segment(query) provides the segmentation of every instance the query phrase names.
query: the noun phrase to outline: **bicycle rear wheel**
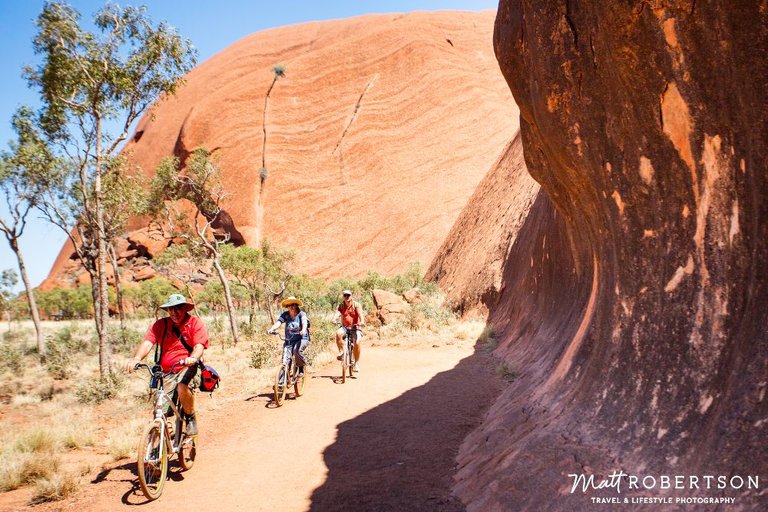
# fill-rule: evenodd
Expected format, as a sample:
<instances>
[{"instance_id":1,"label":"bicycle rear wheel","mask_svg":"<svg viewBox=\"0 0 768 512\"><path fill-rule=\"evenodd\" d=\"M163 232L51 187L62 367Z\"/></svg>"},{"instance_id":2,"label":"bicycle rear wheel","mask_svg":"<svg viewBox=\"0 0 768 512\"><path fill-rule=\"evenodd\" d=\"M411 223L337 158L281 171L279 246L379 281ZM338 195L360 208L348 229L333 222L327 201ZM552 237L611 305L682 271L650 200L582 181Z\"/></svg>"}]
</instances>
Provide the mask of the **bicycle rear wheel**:
<instances>
[{"instance_id":1,"label":"bicycle rear wheel","mask_svg":"<svg viewBox=\"0 0 768 512\"><path fill-rule=\"evenodd\" d=\"M273 387L274 393L275 403L279 406L283 405L287 391L287 386L288 374L287 369L285 365L281 365L277 370L275 374L274 389Z\"/></svg>"},{"instance_id":2,"label":"bicycle rear wheel","mask_svg":"<svg viewBox=\"0 0 768 512\"><path fill-rule=\"evenodd\" d=\"M184 435L181 442L181 446L179 450L178 458L180 466L184 471L191 469L194 464L196 456L196 437L188 437Z\"/></svg>"},{"instance_id":3,"label":"bicycle rear wheel","mask_svg":"<svg viewBox=\"0 0 768 512\"><path fill-rule=\"evenodd\" d=\"M142 437L138 448L137 465L140 486L145 496L150 500L154 500L160 497L163 489L167 474L168 466L168 457L163 438L163 431L160 423L153 423L146 431Z\"/></svg>"}]
</instances>

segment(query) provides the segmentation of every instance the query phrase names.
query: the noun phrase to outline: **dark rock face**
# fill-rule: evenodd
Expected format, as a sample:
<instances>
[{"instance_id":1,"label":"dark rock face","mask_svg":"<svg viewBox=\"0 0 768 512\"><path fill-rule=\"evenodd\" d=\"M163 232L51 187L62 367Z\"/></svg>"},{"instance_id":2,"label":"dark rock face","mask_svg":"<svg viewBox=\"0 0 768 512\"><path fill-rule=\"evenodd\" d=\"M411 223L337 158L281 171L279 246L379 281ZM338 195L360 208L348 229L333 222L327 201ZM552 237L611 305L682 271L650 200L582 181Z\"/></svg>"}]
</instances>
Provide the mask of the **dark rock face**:
<instances>
[{"instance_id":1,"label":"dark rock face","mask_svg":"<svg viewBox=\"0 0 768 512\"><path fill-rule=\"evenodd\" d=\"M636 475L759 475L760 489L705 489L629 491L625 482L622 495L737 496L728 510L765 510L768 505L768 401L765 396L768 383L768 254L767 152L768 3L764 1L553 2L501 0L496 22L495 45L498 60L519 106L526 165L549 198L537 200L506 263L502 296L491 318L503 335L498 350L522 376L491 412L486 424L468 439L460 455L459 494L472 510L588 510L596 507L578 491L572 495L570 473L594 473L599 480L617 469ZM592 496L616 496L612 489L592 492Z\"/></svg>"}]
</instances>

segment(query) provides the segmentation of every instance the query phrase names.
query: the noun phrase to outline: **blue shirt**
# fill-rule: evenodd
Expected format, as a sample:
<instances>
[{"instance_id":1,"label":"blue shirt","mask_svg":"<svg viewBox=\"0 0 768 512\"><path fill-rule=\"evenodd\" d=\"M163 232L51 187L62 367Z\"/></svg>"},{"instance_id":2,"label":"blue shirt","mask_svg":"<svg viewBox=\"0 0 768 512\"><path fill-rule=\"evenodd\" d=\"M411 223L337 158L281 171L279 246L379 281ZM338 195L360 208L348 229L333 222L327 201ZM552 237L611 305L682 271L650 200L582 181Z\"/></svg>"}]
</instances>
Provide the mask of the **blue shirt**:
<instances>
[{"instance_id":1,"label":"blue shirt","mask_svg":"<svg viewBox=\"0 0 768 512\"><path fill-rule=\"evenodd\" d=\"M278 319L278 321L285 324L285 338L286 342L294 342L302 340L302 337L300 333L301 329L301 321L303 317L308 325L308 319L305 312L301 311L299 313L295 318L291 319L289 311L284 311ZM308 337L305 333L304 340Z\"/></svg>"}]
</instances>

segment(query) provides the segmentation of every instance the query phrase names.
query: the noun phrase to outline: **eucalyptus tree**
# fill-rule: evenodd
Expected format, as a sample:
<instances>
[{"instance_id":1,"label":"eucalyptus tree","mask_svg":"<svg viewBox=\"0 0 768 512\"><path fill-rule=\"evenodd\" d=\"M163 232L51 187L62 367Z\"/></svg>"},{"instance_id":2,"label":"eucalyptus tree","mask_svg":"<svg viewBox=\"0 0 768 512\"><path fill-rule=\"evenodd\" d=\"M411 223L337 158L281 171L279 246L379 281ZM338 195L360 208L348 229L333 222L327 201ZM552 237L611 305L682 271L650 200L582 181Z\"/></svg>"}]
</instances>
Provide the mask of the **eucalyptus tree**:
<instances>
[{"instance_id":1,"label":"eucalyptus tree","mask_svg":"<svg viewBox=\"0 0 768 512\"><path fill-rule=\"evenodd\" d=\"M41 208L47 218L67 233L83 266L91 275L95 313L94 317L99 340L99 365L102 378L107 376L109 367L107 266L110 214L107 210L105 183L110 172L122 172L122 167L113 164L134 123L156 99L174 93L181 83L181 78L195 63L196 53L190 42L179 35L166 23L154 25L143 8L108 4L93 16L94 31L82 29L79 13L67 4L48 2L37 19L37 34L33 41L35 51L42 61L38 66L24 68L29 85L40 91L42 106L37 117L37 123L52 152L68 161L65 171L58 176L57 186L47 194Z\"/></svg>"},{"instance_id":2,"label":"eucalyptus tree","mask_svg":"<svg viewBox=\"0 0 768 512\"><path fill-rule=\"evenodd\" d=\"M222 201L228 196L220 182L220 170L211 159L210 153L202 148L197 148L189 155L183 167L178 158L166 157L158 166L150 188L148 203L149 209L147 213L166 224L160 229L168 233L168 238L180 238L195 248L192 252L203 250L211 262L223 287L234 344L239 341L238 331L233 300L229 282L221 263L221 253L223 245L230 241L230 234L225 230L215 228L223 223Z\"/></svg>"},{"instance_id":3,"label":"eucalyptus tree","mask_svg":"<svg viewBox=\"0 0 768 512\"><path fill-rule=\"evenodd\" d=\"M23 282L31 316L36 333L36 344L38 353L42 358L45 354L45 343L42 331L36 297L28 276L19 241L24 234L29 216L36 206L40 192L46 186L49 166L53 164L54 160L34 129L31 118L31 111L23 106L15 113L12 124L17 136L17 141L11 143L8 151L0 154L0 192L3 196L2 213L0 217L0 229L16 258L21 278Z\"/></svg>"},{"instance_id":4,"label":"eucalyptus tree","mask_svg":"<svg viewBox=\"0 0 768 512\"><path fill-rule=\"evenodd\" d=\"M255 312L262 300L269 315L270 321L274 323L275 319L271 306L275 299L283 294L289 281L293 276L289 269L295 257L294 252L279 249L274 246L266 239L262 239L261 247L253 248L245 246L237 247L228 247L222 253L221 263L224 268L233 278L236 284L246 292L250 304L249 325L253 326Z\"/></svg>"}]
</instances>

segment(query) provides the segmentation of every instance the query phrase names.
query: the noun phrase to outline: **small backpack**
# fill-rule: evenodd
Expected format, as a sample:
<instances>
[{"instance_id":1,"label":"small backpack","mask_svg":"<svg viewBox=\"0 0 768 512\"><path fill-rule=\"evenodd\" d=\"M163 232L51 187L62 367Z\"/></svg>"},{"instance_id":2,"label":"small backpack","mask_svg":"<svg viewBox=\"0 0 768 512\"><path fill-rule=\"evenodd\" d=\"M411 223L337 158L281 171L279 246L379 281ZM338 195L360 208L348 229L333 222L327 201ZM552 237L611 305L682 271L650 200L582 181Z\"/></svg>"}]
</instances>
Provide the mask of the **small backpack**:
<instances>
[{"instance_id":1,"label":"small backpack","mask_svg":"<svg viewBox=\"0 0 768 512\"><path fill-rule=\"evenodd\" d=\"M209 365L201 365L200 384L199 388L201 392L207 392L212 393L219 385L220 377L217 371Z\"/></svg>"}]
</instances>

